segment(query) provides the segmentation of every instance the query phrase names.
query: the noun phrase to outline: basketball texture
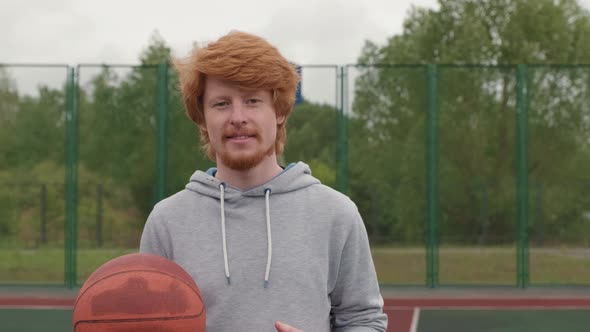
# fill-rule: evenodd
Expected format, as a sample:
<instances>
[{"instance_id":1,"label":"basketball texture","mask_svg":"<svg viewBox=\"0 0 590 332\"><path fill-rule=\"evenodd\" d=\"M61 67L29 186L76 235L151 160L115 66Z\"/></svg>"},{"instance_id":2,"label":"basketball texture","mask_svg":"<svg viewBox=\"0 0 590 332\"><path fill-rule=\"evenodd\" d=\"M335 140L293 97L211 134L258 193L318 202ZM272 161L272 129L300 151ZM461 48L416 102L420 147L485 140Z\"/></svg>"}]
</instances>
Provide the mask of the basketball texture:
<instances>
[{"instance_id":1,"label":"basketball texture","mask_svg":"<svg viewBox=\"0 0 590 332\"><path fill-rule=\"evenodd\" d=\"M198 287L190 275L177 264L161 256L137 253L122 256L109 261L97 269L87 280L81 289L74 305L73 324L75 332L173 332L205 332L205 307Z\"/></svg>"}]
</instances>

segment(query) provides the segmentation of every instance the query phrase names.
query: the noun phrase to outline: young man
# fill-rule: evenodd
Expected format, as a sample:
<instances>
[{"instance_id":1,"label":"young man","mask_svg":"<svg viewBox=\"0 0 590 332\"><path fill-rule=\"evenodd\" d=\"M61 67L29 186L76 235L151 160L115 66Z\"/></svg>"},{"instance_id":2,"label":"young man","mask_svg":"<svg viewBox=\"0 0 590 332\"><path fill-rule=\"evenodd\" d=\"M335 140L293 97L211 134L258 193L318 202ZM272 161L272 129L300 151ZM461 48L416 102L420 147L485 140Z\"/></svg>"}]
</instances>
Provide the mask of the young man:
<instances>
[{"instance_id":1,"label":"young man","mask_svg":"<svg viewBox=\"0 0 590 332\"><path fill-rule=\"evenodd\" d=\"M387 323L364 224L354 203L345 196L323 185L311 175L309 167L301 162L282 168L276 158L283 150L286 138L286 121L293 107L299 78L294 67L268 42L256 36L240 32L233 32L202 48L196 48L189 58L176 63L187 114L199 128L203 145L209 156L218 166L205 172L195 171L184 190L162 201L155 206L146 223L140 245L140 252L158 254L175 261L190 273L201 290L207 313L206 331L211 332L244 331L260 332L271 331L385 331Z\"/></svg>"}]
</instances>

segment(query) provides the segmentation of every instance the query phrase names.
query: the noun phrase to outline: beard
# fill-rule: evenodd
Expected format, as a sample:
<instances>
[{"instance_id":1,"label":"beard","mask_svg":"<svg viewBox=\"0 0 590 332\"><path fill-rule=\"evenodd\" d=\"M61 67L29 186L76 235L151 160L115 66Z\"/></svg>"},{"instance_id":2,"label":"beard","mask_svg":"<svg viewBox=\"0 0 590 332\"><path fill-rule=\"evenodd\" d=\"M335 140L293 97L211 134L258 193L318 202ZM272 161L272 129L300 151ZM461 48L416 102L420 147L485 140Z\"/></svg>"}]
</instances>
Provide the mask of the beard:
<instances>
[{"instance_id":1,"label":"beard","mask_svg":"<svg viewBox=\"0 0 590 332\"><path fill-rule=\"evenodd\" d=\"M233 170L242 171L250 169L258 165L263 161L265 157L270 156L275 152L275 146L274 142L267 148L261 147L252 153L248 152L237 152L231 153L226 149L218 153L218 156L223 164ZM256 136L257 141L260 142L260 138Z\"/></svg>"}]
</instances>

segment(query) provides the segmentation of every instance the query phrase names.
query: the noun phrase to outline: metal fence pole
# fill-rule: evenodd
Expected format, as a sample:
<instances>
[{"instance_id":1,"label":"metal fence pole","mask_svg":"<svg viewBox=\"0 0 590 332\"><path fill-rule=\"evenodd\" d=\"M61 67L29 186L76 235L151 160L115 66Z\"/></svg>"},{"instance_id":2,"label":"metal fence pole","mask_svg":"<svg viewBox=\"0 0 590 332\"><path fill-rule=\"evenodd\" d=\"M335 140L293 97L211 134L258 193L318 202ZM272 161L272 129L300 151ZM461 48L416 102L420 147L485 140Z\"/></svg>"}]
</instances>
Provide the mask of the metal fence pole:
<instances>
[{"instance_id":1,"label":"metal fence pole","mask_svg":"<svg viewBox=\"0 0 590 332\"><path fill-rule=\"evenodd\" d=\"M348 92L348 89L344 89L347 84L348 67L342 66L340 69L340 108L338 111L337 122L338 130L338 149L337 188L340 192L345 193L347 192L348 182L348 128L348 119L345 113L346 105L345 91Z\"/></svg>"},{"instance_id":2,"label":"metal fence pole","mask_svg":"<svg viewBox=\"0 0 590 332\"><path fill-rule=\"evenodd\" d=\"M47 186L44 182L42 185L41 183L41 234L40 241L41 245L46 245L48 241L47 230Z\"/></svg>"},{"instance_id":3,"label":"metal fence pole","mask_svg":"<svg viewBox=\"0 0 590 332\"><path fill-rule=\"evenodd\" d=\"M78 138L78 115L76 101L76 72L74 68L68 68L68 74L66 88L66 170L65 178L66 184L66 210L65 245L65 262L64 266L65 272L64 281L66 286L72 289L76 284L76 241L77 205L78 201L77 184Z\"/></svg>"},{"instance_id":4,"label":"metal fence pole","mask_svg":"<svg viewBox=\"0 0 590 332\"><path fill-rule=\"evenodd\" d=\"M516 158L517 216L518 231L517 252L517 284L519 288L527 288L529 283L528 222L528 119L528 67L522 63L517 66L517 78L516 87L517 91L516 120Z\"/></svg>"},{"instance_id":5,"label":"metal fence pole","mask_svg":"<svg viewBox=\"0 0 590 332\"><path fill-rule=\"evenodd\" d=\"M158 95L157 99L158 111L157 116L158 122L157 129L157 147L156 168L157 172L156 195L156 203L166 197L167 156L167 138L168 134L167 130L168 114L168 64L160 64L158 67Z\"/></svg>"},{"instance_id":6,"label":"metal fence pole","mask_svg":"<svg viewBox=\"0 0 590 332\"><path fill-rule=\"evenodd\" d=\"M427 255L426 260L427 267L426 286L433 288L438 286L438 219L439 204L438 191L438 119L437 82L438 78L437 65L431 64L427 66L427 115L426 120L427 124L426 141L426 196L427 213L426 236L426 251Z\"/></svg>"},{"instance_id":7,"label":"metal fence pole","mask_svg":"<svg viewBox=\"0 0 590 332\"><path fill-rule=\"evenodd\" d=\"M96 189L97 197L96 220L96 237L97 247L99 248L103 247L103 185L98 183Z\"/></svg>"}]
</instances>

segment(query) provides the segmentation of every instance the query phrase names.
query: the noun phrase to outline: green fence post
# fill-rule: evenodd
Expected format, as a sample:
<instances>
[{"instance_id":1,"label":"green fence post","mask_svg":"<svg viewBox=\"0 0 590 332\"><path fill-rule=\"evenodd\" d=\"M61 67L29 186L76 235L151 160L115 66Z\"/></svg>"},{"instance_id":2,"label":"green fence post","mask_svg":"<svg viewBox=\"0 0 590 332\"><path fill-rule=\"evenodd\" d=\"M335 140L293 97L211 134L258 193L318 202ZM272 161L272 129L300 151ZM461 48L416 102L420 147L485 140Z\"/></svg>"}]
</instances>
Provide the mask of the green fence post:
<instances>
[{"instance_id":1,"label":"green fence post","mask_svg":"<svg viewBox=\"0 0 590 332\"><path fill-rule=\"evenodd\" d=\"M347 82L348 67L342 66L340 69L340 108L338 111L337 121L338 131L338 149L337 188L341 193L346 193L348 185L348 129L347 116L345 113L346 104L345 93L345 86Z\"/></svg>"},{"instance_id":2,"label":"green fence post","mask_svg":"<svg viewBox=\"0 0 590 332\"><path fill-rule=\"evenodd\" d=\"M516 87L517 91L516 120L516 151L517 205L517 228L518 232L517 251L517 285L521 288L526 288L529 284L529 254L528 249L529 245L528 226L528 122L528 67L522 63L517 66L517 78Z\"/></svg>"},{"instance_id":3,"label":"green fence post","mask_svg":"<svg viewBox=\"0 0 590 332\"><path fill-rule=\"evenodd\" d=\"M69 288L73 288L76 284L76 233L78 195L77 190L78 130L78 116L76 98L76 72L74 68L68 67L66 90L66 148L65 187L66 210L65 241L64 284Z\"/></svg>"},{"instance_id":4,"label":"green fence post","mask_svg":"<svg viewBox=\"0 0 590 332\"><path fill-rule=\"evenodd\" d=\"M437 79L438 81L437 65L430 63L427 67L427 87L426 146L426 178L427 182L426 187L427 218L426 231L426 261L427 267L426 285L431 288L438 287L438 214L439 210L438 206L439 202L438 195L438 122Z\"/></svg>"},{"instance_id":5,"label":"green fence post","mask_svg":"<svg viewBox=\"0 0 590 332\"><path fill-rule=\"evenodd\" d=\"M96 205L96 243L98 248L103 248L103 184L97 184L96 191L97 198Z\"/></svg>"},{"instance_id":6,"label":"green fence post","mask_svg":"<svg viewBox=\"0 0 590 332\"><path fill-rule=\"evenodd\" d=\"M47 184L43 183L42 185L41 183L41 231L40 244L43 245L47 245L48 241L47 232Z\"/></svg>"},{"instance_id":7,"label":"green fence post","mask_svg":"<svg viewBox=\"0 0 590 332\"><path fill-rule=\"evenodd\" d=\"M158 95L157 99L158 111L157 117L158 121L157 132L157 148L156 167L157 171L156 196L156 202L157 202L165 198L166 194L167 161L167 142L168 102L168 64L160 64L158 67Z\"/></svg>"}]
</instances>

